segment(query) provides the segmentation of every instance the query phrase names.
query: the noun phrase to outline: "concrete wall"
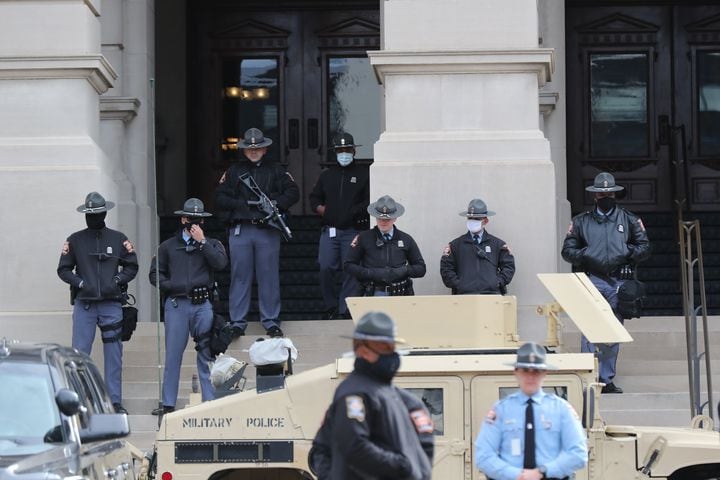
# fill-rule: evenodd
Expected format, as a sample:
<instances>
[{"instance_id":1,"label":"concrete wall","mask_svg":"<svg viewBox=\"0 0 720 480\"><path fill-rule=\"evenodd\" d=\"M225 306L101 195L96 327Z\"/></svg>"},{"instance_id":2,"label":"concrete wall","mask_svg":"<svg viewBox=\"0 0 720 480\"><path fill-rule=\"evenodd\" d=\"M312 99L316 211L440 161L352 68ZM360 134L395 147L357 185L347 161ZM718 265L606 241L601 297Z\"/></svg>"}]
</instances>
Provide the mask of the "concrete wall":
<instances>
[{"instance_id":1,"label":"concrete wall","mask_svg":"<svg viewBox=\"0 0 720 480\"><path fill-rule=\"evenodd\" d=\"M517 272L509 290L518 297L521 335L525 338L544 338L544 322L533 313L536 305L550 298L535 276L539 272L553 272L558 266L558 231L556 219L557 181L549 143L540 129L538 91L550 78L553 67L553 51L538 47L538 13L536 0L515 0L511 9L504 0L482 1L389 0L382 2L384 49L369 56L385 88L385 131L375 146L375 162L371 169L371 198L389 193L406 206L406 214L396 224L418 239L429 273L417 283L416 292L423 294L448 293L439 276L439 261L446 242L465 232L464 219L458 215L473 197L482 197L496 214L487 230L507 241L516 256Z\"/></svg>"}]
</instances>

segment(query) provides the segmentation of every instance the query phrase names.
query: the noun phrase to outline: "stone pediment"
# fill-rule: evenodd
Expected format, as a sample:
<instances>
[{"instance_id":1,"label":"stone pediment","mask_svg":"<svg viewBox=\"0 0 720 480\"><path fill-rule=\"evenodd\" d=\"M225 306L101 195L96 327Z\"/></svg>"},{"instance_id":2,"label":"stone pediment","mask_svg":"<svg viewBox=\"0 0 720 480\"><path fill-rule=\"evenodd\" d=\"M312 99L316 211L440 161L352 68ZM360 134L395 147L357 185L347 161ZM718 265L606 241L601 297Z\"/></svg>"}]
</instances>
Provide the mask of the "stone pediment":
<instances>
[{"instance_id":1,"label":"stone pediment","mask_svg":"<svg viewBox=\"0 0 720 480\"><path fill-rule=\"evenodd\" d=\"M660 26L632 17L619 13L615 13L577 27L576 30L581 33L655 33L659 30Z\"/></svg>"}]
</instances>

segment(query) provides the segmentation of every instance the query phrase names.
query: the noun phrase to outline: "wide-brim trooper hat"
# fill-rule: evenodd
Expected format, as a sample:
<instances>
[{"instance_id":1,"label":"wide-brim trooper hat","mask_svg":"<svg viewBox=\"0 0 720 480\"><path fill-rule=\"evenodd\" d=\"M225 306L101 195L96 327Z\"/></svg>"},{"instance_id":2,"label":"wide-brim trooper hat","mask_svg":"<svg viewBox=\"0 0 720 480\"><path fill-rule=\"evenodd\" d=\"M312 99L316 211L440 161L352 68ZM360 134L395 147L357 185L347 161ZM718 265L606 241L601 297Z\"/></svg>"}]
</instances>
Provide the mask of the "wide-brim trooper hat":
<instances>
[{"instance_id":1,"label":"wide-brim trooper hat","mask_svg":"<svg viewBox=\"0 0 720 480\"><path fill-rule=\"evenodd\" d=\"M244 149L254 149L263 148L268 146L272 144L272 140L264 136L262 131L256 128L249 128L244 134L243 141L239 142L238 147Z\"/></svg>"},{"instance_id":2,"label":"wide-brim trooper hat","mask_svg":"<svg viewBox=\"0 0 720 480\"><path fill-rule=\"evenodd\" d=\"M353 148L358 147L363 145L353 143L354 139L352 135L348 133L342 132L333 138L333 149L344 148Z\"/></svg>"},{"instance_id":3,"label":"wide-brim trooper hat","mask_svg":"<svg viewBox=\"0 0 720 480\"><path fill-rule=\"evenodd\" d=\"M394 219L399 217L404 214L405 209L403 205L395 201L392 197L386 195L381 197L375 202L370 204L367 208L369 214L376 218L385 219Z\"/></svg>"},{"instance_id":4,"label":"wide-brim trooper hat","mask_svg":"<svg viewBox=\"0 0 720 480\"><path fill-rule=\"evenodd\" d=\"M204 205L202 201L196 198L191 198L186 200L183 206L183 209L174 212L175 215L183 217L208 217L212 216L212 214L204 210Z\"/></svg>"},{"instance_id":5,"label":"wide-brim trooper hat","mask_svg":"<svg viewBox=\"0 0 720 480\"><path fill-rule=\"evenodd\" d=\"M517 368L521 368L546 371L544 370L556 370L558 367L546 363L546 351L542 346L534 342L529 342L524 344L518 349L516 361L512 363L507 363L505 364Z\"/></svg>"},{"instance_id":6,"label":"wide-brim trooper hat","mask_svg":"<svg viewBox=\"0 0 720 480\"><path fill-rule=\"evenodd\" d=\"M484 218L495 215L495 212L487 210L487 206L483 200L479 199L474 199L470 201L468 206L467 211L459 212L459 215L474 219L479 218Z\"/></svg>"},{"instance_id":7,"label":"wide-brim trooper hat","mask_svg":"<svg viewBox=\"0 0 720 480\"><path fill-rule=\"evenodd\" d=\"M396 327L394 321L386 314L382 312L372 311L363 315L359 320L352 335L342 335L342 337L360 340L367 340L390 343L406 343L405 340L396 336Z\"/></svg>"},{"instance_id":8,"label":"wide-brim trooper hat","mask_svg":"<svg viewBox=\"0 0 720 480\"><path fill-rule=\"evenodd\" d=\"M85 203L77 207L77 212L88 214L96 214L106 212L115 206L114 202L106 201L104 197L97 192L91 192L86 195Z\"/></svg>"},{"instance_id":9,"label":"wide-brim trooper hat","mask_svg":"<svg viewBox=\"0 0 720 480\"><path fill-rule=\"evenodd\" d=\"M595 177L593 185L585 188L586 191L596 193L611 192L615 192L619 191L624 190L624 187L615 184L615 180L613 175L607 172L601 172Z\"/></svg>"}]
</instances>

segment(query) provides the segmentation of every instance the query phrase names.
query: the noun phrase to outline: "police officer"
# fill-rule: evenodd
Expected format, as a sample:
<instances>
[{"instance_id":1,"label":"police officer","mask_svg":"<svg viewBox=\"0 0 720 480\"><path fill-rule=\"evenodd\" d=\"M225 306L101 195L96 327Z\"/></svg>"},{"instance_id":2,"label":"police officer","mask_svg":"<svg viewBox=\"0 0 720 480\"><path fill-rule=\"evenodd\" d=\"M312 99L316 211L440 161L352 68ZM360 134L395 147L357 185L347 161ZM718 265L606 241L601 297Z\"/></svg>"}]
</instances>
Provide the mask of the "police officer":
<instances>
[{"instance_id":1,"label":"police officer","mask_svg":"<svg viewBox=\"0 0 720 480\"><path fill-rule=\"evenodd\" d=\"M547 370L556 368L546 363L545 349L532 341L518 348L516 362L512 364L519 386L519 390L498 401L486 415L475 444L475 464L488 478L496 480L519 480L566 479L587 464L588 452L585 433L576 412L568 402L553 394L544 393L542 386Z\"/></svg>"},{"instance_id":2,"label":"police officer","mask_svg":"<svg viewBox=\"0 0 720 480\"><path fill-rule=\"evenodd\" d=\"M390 317L381 312L369 312L360 318L352 335L354 352L356 357L354 370L337 388L333 401L326 414L324 423L316 437L310 457L320 479L341 479L348 480L374 478L381 479L430 479L433 451L433 426L427 410L416 400L410 399L391 383L400 365L400 358L395 349L395 325Z\"/></svg>"},{"instance_id":3,"label":"police officer","mask_svg":"<svg viewBox=\"0 0 720 480\"><path fill-rule=\"evenodd\" d=\"M210 297L214 282L213 273L224 268L228 261L226 252L220 241L206 237L203 229L204 219L213 215L205 211L203 202L196 198L190 198L184 204L183 209L174 212L180 219L181 227L175 235L161 244L158 249L157 264L153 260L150 271L150 282L155 286L159 280L159 287L164 297L165 359L162 392L163 414L175 410L182 359L190 334L195 339L196 359L203 401L214 399L214 391L211 383L208 363L214 359L209 347L210 333L213 323L213 313Z\"/></svg>"},{"instance_id":4,"label":"police officer","mask_svg":"<svg viewBox=\"0 0 720 480\"><path fill-rule=\"evenodd\" d=\"M593 192L595 199L595 209L580 214L573 218L564 241L561 254L565 260L573 265L573 270L586 272L589 278L610 305L621 324L624 318L618 313L618 290L624 281L634 276L634 266L650 257L650 245L645 228L640 218L632 213L616 205L615 194L625 188L616 184L613 175L603 171L595 177L593 185L586 187L586 191ZM622 393L622 389L613 383L616 372L616 363L619 350L619 344L592 345L583 335L581 343L581 352L595 352L599 362L599 380L607 385L602 389L602 393Z\"/></svg>"},{"instance_id":5,"label":"police officer","mask_svg":"<svg viewBox=\"0 0 720 480\"><path fill-rule=\"evenodd\" d=\"M502 240L488 233L486 227L489 221L489 217L496 214L488 210L485 202L480 199L474 199L469 203L467 211L458 214L467 218L466 224L467 232L449 243L445 248L441 260L440 270L443 282L447 287L452 289L452 294L507 294L507 286L513 278L515 271L514 257L507 244Z\"/></svg>"},{"instance_id":6,"label":"police officer","mask_svg":"<svg viewBox=\"0 0 720 480\"><path fill-rule=\"evenodd\" d=\"M123 233L106 227L105 220L107 212L114 207L114 203L106 200L98 192L90 192L86 197L84 204L77 207L77 211L85 214L87 228L74 233L68 237L63 247L57 270L59 278L71 286L71 296L74 300L73 315L72 347L90 355L97 325L101 331L104 359L104 376L114 408L119 413L128 413L122 405L122 360L123 348L120 337L122 326L122 301L129 282L134 279L138 271L137 257L133 245Z\"/></svg>"},{"instance_id":7,"label":"police officer","mask_svg":"<svg viewBox=\"0 0 720 480\"><path fill-rule=\"evenodd\" d=\"M246 174L253 178L260 189L275 203L281 212L285 212L299 200L299 189L292 178L280 164L264 159L268 146L273 143L258 128L249 128L239 145L243 152L245 160L232 165L222 177L216 192L216 205L229 225L229 243L231 263L231 283L229 297L229 308L234 337L244 335L247 324L246 317L250 306L253 275L257 279L260 320L268 335L274 337L283 336L279 319L281 305L280 301L279 261L281 234L279 230L261 220L266 216L254 203L259 199L240 178Z\"/></svg>"},{"instance_id":8,"label":"police officer","mask_svg":"<svg viewBox=\"0 0 720 480\"><path fill-rule=\"evenodd\" d=\"M349 318L345 298L358 292L358 285L355 278L343 271L343 265L347 257L351 242L360 230L366 230L368 226L367 207L369 203L369 190L368 167L354 162L355 149L354 138L348 133L340 133L333 140L337 163L322 172L309 196L312 209L322 217L322 227L318 255L320 287L326 311L326 319L339 318ZM341 277L341 287L338 292L335 278L339 272Z\"/></svg>"},{"instance_id":9,"label":"police officer","mask_svg":"<svg viewBox=\"0 0 720 480\"><path fill-rule=\"evenodd\" d=\"M394 226L396 219L404 213L404 207L387 194L367 207L368 213L377 219L377 224L373 229L362 232L353 240L345 265L345 270L362 284L365 296L394 296L414 294L411 278L423 277L426 272L426 266L418 246L412 237Z\"/></svg>"}]
</instances>

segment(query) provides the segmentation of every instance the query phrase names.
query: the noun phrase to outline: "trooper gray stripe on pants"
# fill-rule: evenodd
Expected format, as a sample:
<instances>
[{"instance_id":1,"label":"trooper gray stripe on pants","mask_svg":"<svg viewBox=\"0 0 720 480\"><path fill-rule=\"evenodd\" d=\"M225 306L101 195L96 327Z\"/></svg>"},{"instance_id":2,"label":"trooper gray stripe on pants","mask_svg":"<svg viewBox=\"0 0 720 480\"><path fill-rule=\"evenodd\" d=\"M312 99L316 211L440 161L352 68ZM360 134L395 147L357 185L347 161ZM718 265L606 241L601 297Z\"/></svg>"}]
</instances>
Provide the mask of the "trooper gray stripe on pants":
<instances>
[{"instance_id":1,"label":"trooper gray stripe on pants","mask_svg":"<svg viewBox=\"0 0 720 480\"><path fill-rule=\"evenodd\" d=\"M260 317L263 326L266 330L274 326L279 326L278 318L280 313L279 255L280 251L281 235L278 230L268 227L260 227L250 224L239 224L229 230L229 242L231 266L231 283L229 295L229 305L231 325L245 329L247 325L247 314L250 307L252 283L255 275L258 287L258 298Z\"/></svg>"},{"instance_id":2,"label":"trooper gray stripe on pants","mask_svg":"<svg viewBox=\"0 0 720 480\"><path fill-rule=\"evenodd\" d=\"M116 330L101 331L101 337L106 338L117 338L113 342L103 343L104 359L104 378L107 385L109 394L113 403L121 403L122 397L122 363L123 345L118 336L121 330L122 310L121 303L117 301L107 300L95 302L88 302L76 299L73 309L72 347L80 351L90 355L95 337L96 328L119 324Z\"/></svg>"},{"instance_id":3,"label":"trooper gray stripe on pants","mask_svg":"<svg viewBox=\"0 0 720 480\"><path fill-rule=\"evenodd\" d=\"M581 352L595 353L598 359L599 369L599 378L601 382L606 383L612 382L616 374L616 366L620 345L616 343L600 344L596 345L588 341L583 334L581 341ZM625 281L611 278L606 279L587 273L588 277L602 295L608 302L621 324L624 324L624 320L615 312L618 306L617 290Z\"/></svg>"},{"instance_id":4,"label":"trooper gray stripe on pants","mask_svg":"<svg viewBox=\"0 0 720 480\"><path fill-rule=\"evenodd\" d=\"M162 402L164 406L175 407L178 394L182 357L187 345L189 336L196 338L210 331L213 323L213 313L211 304L207 301L201 304L192 304L189 299L181 297L166 298L164 311L165 345L166 350L162 392ZM214 360L207 347L196 353L196 362L202 393L202 401L214 399L214 390L210 380L210 372L208 363Z\"/></svg>"}]
</instances>

